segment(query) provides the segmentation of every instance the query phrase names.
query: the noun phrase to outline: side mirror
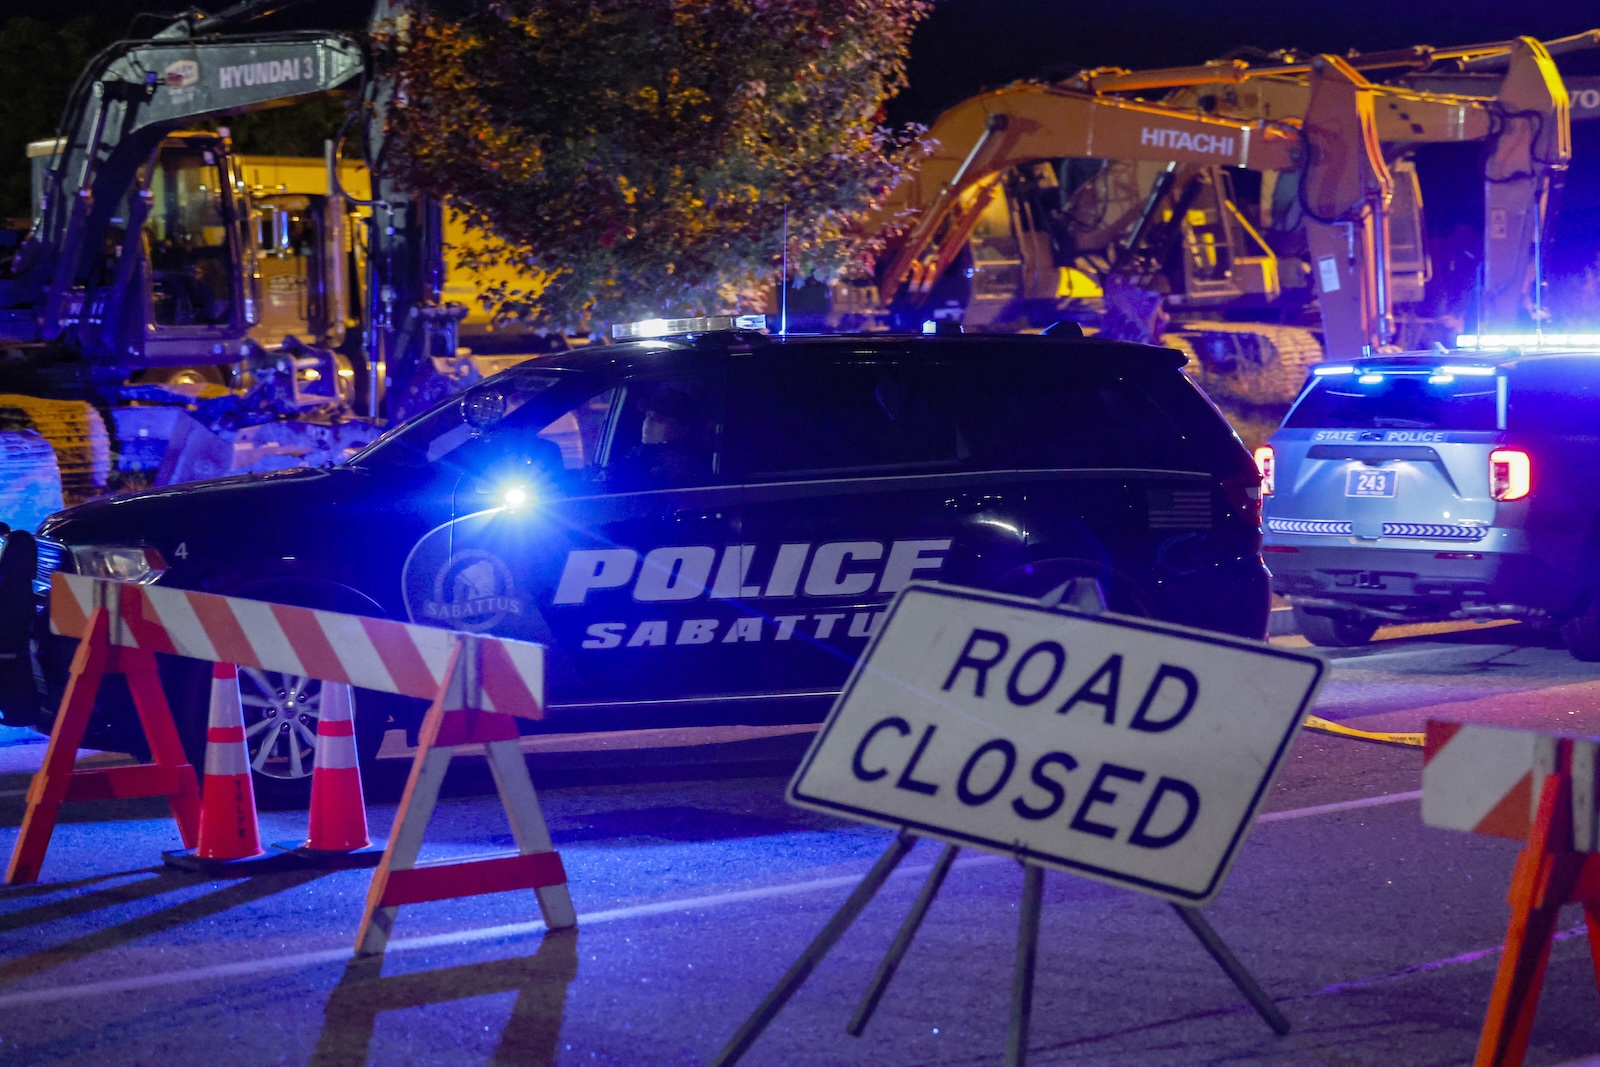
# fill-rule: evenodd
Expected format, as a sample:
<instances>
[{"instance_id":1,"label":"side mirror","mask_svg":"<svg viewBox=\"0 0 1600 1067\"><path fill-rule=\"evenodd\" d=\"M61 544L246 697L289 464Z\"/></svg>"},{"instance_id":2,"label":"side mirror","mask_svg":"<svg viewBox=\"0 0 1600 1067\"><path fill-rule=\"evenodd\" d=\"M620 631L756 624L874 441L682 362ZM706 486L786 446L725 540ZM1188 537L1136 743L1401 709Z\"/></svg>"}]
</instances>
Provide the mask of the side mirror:
<instances>
[{"instance_id":1,"label":"side mirror","mask_svg":"<svg viewBox=\"0 0 1600 1067\"><path fill-rule=\"evenodd\" d=\"M504 395L496 389L470 391L463 396L460 402L460 408L463 420L473 431L475 435L481 435L495 426L506 415L507 401Z\"/></svg>"}]
</instances>

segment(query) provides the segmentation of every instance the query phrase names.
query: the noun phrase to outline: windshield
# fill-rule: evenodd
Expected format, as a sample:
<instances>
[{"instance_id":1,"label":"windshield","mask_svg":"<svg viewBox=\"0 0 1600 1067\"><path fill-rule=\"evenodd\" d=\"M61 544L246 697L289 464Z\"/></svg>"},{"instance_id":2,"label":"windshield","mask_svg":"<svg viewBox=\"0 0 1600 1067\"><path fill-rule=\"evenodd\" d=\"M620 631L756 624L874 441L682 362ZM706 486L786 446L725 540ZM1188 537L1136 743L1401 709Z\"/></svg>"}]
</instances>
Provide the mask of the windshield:
<instances>
[{"instance_id":1,"label":"windshield","mask_svg":"<svg viewBox=\"0 0 1600 1067\"><path fill-rule=\"evenodd\" d=\"M1289 429L1309 428L1332 429L1494 431L1500 426L1500 378L1424 372L1404 373L1373 371L1368 373L1335 375L1317 378L1289 414L1283 426Z\"/></svg>"}]
</instances>

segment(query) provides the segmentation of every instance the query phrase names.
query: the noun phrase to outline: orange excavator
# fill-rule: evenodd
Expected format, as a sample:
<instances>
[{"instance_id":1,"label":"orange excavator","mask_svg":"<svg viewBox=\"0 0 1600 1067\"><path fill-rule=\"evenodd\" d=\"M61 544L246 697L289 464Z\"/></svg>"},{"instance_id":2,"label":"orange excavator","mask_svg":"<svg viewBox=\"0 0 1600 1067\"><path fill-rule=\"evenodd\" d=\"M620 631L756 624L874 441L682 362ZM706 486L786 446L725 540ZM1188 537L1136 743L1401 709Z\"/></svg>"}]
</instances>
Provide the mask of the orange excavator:
<instances>
[{"instance_id":1,"label":"orange excavator","mask_svg":"<svg viewBox=\"0 0 1600 1067\"><path fill-rule=\"evenodd\" d=\"M1025 325L1031 316L1055 318L1060 303L1090 275L1104 287L1108 330L1155 341L1166 313L1179 318L1166 342L1223 338L1243 371L1241 399L1254 403L1286 402L1322 349L1309 330L1263 322L1201 324L1185 320L1234 312L1256 319L1289 318L1315 294L1320 300L1327 351L1353 354L1391 340L1395 297L1418 298L1427 265L1415 173L1393 148L1428 141L1494 140L1489 170L1495 280L1513 289L1536 244L1549 177L1570 156L1567 98L1547 49L1531 38L1474 49L1511 56L1498 99L1436 95L1372 84L1348 61L1330 55L1272 67L1274 103L1219 106L1207 86L1257 83L1240 64L1154 72L1092 72L1060 85L1020 84L973 97L942 114L929 134L936 150L883 208L882 222L909 216L910 226L880 261L874 290L893 318L930 318L954 313L979 326ZM1190 94L1154 104L1113 94L1179 86ZM1281 254L1261 231L1302 234L1303 255ZM1240 201L1233 182L1251 174L1260 188L1256 206ZM1398 257L1388 235L1400 231Z\"/></svg>"}]
</instances>

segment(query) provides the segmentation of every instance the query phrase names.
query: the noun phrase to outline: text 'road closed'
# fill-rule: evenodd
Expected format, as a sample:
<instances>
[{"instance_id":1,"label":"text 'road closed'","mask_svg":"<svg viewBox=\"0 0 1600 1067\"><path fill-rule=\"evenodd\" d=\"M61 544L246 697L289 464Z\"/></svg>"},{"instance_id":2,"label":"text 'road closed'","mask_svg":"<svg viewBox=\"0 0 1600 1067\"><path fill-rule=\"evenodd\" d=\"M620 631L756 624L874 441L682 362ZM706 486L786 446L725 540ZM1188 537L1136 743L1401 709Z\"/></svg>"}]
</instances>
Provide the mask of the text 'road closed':
<instances>
[{"instance_id":1,"label":"text 'road closed'","mask_svg":"<svg viewBox=\"0 0 1600 1067\"><path fill-rule=\"evenodd\" d=\"M1085 616L993 594L917 582L901 595L790 786L790 799L798 804L940 836L1137 888L1183 903L1203 903L1216 893L1322 676L1319 659L1243 640L1111 616Z\"/></svg>"}]
</instances>

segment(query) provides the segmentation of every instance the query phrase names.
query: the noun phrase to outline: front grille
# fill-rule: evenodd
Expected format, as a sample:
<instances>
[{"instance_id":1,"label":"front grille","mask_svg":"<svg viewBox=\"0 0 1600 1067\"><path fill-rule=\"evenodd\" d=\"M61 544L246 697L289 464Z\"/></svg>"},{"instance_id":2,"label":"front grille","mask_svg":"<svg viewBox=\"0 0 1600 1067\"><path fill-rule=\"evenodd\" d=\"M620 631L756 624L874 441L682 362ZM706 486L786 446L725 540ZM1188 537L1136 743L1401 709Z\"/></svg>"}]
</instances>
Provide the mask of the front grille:
<instances>
[{"instance_id":1,"label":"front grille","mask_svg":"<svg viewBox=\"0 0 1600 1067\"><path fill-rule=\"evenodd\" d=\"M1275 519L1268 519L1267 528L1270 532L1333 535L1350 535L1354 532L1351 521L1322 520Z\"/></svg>"},{"instance_id":2,"label":"front grille","mask_svg":"<svg viewBox=\"0 0 1600 1067\"><path fill-rule=\"evenodd\" d=\"M1390 536L1459 541L1472 541L1481 540L1488 532L1486 527L1455 524L1411 523L1396 523L1384 522L1383 527L1384 536Z\"/></svg>"},{"instance_id":3,"label":"front grille","mask_svg":"<svg viewBox=\"0 0 1600 1067\"><path fill-rule=\"evenodd\" d=\"M37 538L37 567L33 587L36 594L48 596L50 590L52 576L56 571L65 570L68 557L67 548L60 543Z\"/></svg>"}]
</instances>

